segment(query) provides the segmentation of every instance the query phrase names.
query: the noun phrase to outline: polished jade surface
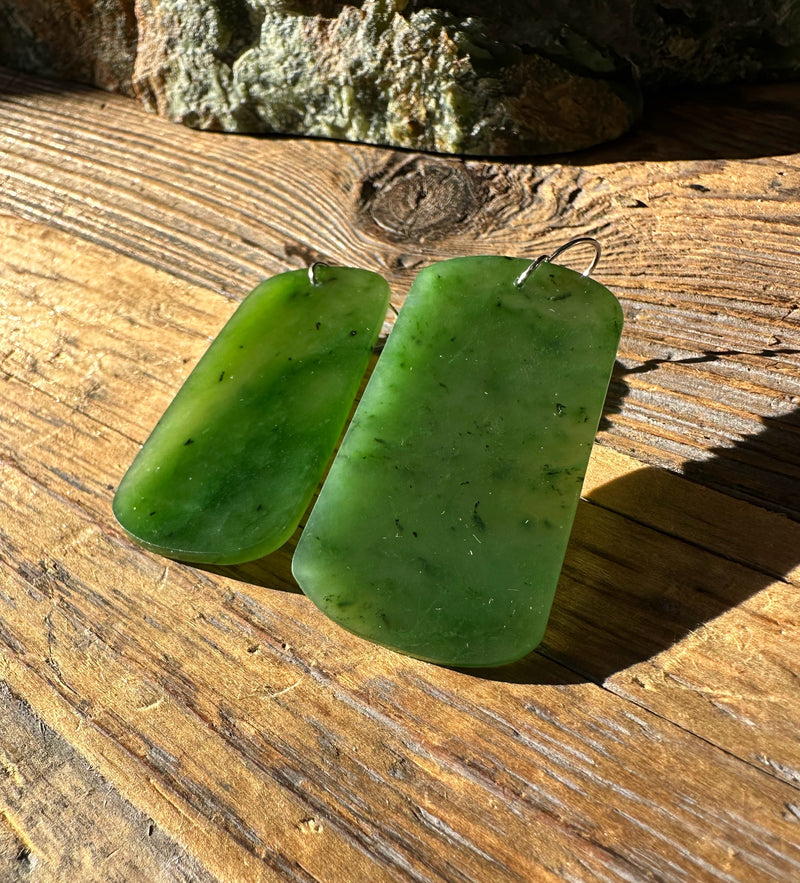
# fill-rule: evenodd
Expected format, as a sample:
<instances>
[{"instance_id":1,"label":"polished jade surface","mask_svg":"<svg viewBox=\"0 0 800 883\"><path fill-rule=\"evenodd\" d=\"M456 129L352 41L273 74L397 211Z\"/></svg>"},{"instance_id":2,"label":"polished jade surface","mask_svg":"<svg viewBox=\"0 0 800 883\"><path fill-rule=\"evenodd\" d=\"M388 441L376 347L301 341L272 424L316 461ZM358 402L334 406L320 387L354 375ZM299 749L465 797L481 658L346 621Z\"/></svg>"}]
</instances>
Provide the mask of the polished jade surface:
<instances>
[{"instance_id":1,"label":"polished jade surface","mask_svg":"<svg viewBox=\"0 0 800 883\"><path fill-rule=\"evenodd\" d=\"M529 261L497 257L468 257L435 264L418 274L352 421L293 557L293 574L304 592L329 616L352 632L410 655L453 666L491 666L516 660L536 647L544 633L616 353L623 320L620 305L607 288L567 268L544 262L517 288L514 283Z\"/></svg>"},{"instance_id":2,"label":"polished jade surface","mask_svg":"<svg viewBox=\"0 0 800 883\"><path fill-rule=\"evenodd\" d=\"M246 297L186 380L121 481L113 503L117 520L140 544L164 555L186 561L224 564L239 563L269 554L290 538L310 502L334 452L384 320L389 298L388 284L380 276L360 269L317 266L313 283L306 270L290 271L265 281Z\"/></svg>"}]
</instances>

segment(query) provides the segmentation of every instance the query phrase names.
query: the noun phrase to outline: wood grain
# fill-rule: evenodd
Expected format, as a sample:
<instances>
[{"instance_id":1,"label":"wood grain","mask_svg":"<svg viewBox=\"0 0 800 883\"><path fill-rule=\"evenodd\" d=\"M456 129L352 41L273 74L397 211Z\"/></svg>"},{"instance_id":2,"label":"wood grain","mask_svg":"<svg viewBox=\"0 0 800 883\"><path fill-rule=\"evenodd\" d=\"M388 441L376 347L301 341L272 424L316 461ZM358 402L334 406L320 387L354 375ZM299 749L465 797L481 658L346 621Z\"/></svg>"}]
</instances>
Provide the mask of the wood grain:
<instances>
[{"instance_id":1,"label":"wood grain","mask_svg":"<svg viewBox=\"0 0 800 883\"><path fill-rule=\"evenodd\" d=\"M793 847L772 854L773 825L780 820L790 845L793 822L781 818L796 799L794 783L776 780L798 762L790 729L798 714L792 690L784 689L767 708L774 733L764 774L755 770L749 741L730 722L717 736L725 752L667 722L689 716L700 690L657 691L659 717L626 702L581 677L602 680L609 658L622 668L634 660L609 654L609 636L646 660L687 630L681 603L709 615L692 593L668 586L678 599L671 613L646 616L650 597L640 588L639 573L613 575L618 607L573 594L573 584L600 597L608 583L604 572L621 535L644 539L672 561L674 539L625 516L632 504L614 483L629 480L629 459L596 450L590 498L612 488L605 504L581 513L544 652L567 663L565 670L536 655L508 676L518 685L432 669L347 636L314 611L303 598L167 562L137 550L119 532L110 513L111 489L183 375L208 340L201 329L222 321L233 305L218 296L210 313L193 308L204 292L175 286L170 276L87 245L75 265L72 236L6 217L1 232L29 282L4 265L2 339L17 344L4 364L2 440L5 498L0 517L10 607L2 618L2 637L11 655L4 676L122 789L216 873L256 858L263 873L292 880L291 857L299 855L310 879L365 879L381 867L391 879L524 879L527 873L560 874L573 863L612 875L663 873L676 861L689 879L723 860L720 843L747 845L733 877L757 879L763 861L771 874L795 872ZM683 853L694 822L677 800L708 808L711 769L717 803L728 807L728 790L740 796L705 854ZM657 799L674 820L666 834L642 806L653 799L652 762L664 783ZM632 802L597 813L609 781ZM690 545L726 575L734 565L721 555ZM705 715L691 729L712 741L715 719ZM737 826L767 811L758 828L743 837ZM589 760L565 783L566 767L589 751ZM621 693L638 678L635 668L610 689ZM649 856L644 863L624 845L628 839ZM572 617L581 621L580 641L569 631ZM187 820L203 834L186 835Z\"/></svg>"},{"instance_id":2,"label":"wood grain","mask_svg":"<svg viewBox=\"0 0 800 883\"><path fill-rule=\"evenodd\" d=\"M10 840L0 851L0 870L8 883L35 880L128 881L134 879L212 883L210 875L161 831L149 818L131 807L56 734L36 719L27 705L12 694L6 686L0 685L0 774L3 778L0 812Z\"/></svg>"},{"instance_id":3,"label":"wood grain","mask_svg":"<svg viewBox=\"0 0 800 883\"><path fill-rule=\"evenodd\" d=\"M79 820L73 840L36 819L46 791L25 799L8 764L0 775L0 867L15 879L49 879L71 848L76 863L120 842L124 879L300 880L305 881L789 880L800 876L800 703L796 691L800 528L796 520L798 344L796 212L800 194L800 158L758 156L751 134L732 158L692 159L693 142L665 142L666 157L612 159L609 155L537 165L453 161L331 143L227 138L172 128L119 98L7 76L0 111L0 422L0 677L33 711L14 705L0 748L28 745L31 784L39 745L31 712L42 720L60 794L87 794L101 779L115 789L108 820L97 815L97 837L80 834L98 808L75 801L57 815ZM243 569L212 572L161 559L137 548L113 522L113 489L150 429L210 339L260 275L321 258L384 271L398 301L418 266L438 257L480 251L539 254L575 232L601 234L607 254L598 277L623 295L627 322L612 398L592 460L545 644L525 661L494 671L453 672L401 657L342 632L298 593L289 573L290 549ZM162 840L158 849L136 853L140 819L151 819ZM645 132L625 147L634 153L647 148Z\"/></svg>"}]
</instances>

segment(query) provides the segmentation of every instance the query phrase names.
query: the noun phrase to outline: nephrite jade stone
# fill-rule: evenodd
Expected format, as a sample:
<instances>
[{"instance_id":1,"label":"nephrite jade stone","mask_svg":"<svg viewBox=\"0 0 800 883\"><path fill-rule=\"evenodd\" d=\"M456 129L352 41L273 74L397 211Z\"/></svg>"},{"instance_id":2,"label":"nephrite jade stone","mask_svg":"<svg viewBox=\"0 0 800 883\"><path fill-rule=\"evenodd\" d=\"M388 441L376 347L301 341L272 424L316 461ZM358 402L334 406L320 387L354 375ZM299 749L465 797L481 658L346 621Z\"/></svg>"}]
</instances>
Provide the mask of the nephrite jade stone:
<instances>
[{"instance_id":1,"label":"nephrite jade stone","mask_svg":"<svg viewBox=\"0 0 800 883\"><path fill-rule=\"evenodd\" d=\"M513 661L529 653L543 638L623 325L620 306L609 290L569 269L544 261L517 288L514 283L530 261L498 257L467 257L435 264L419 273L367 387L292 559L295 578L312 601L339 624L366 638L411 655L452 666L491 666Z\"/></svg>"},{"instance_id":2,"label":"nephrite jade stone","mask_svg":"<svg viewBox=\"0 0 800 883\"><path fill-rule=\"evenodd\" d=\"M265 281L246 297L196 366L145 443L120 484L114 500L114 512L122 527L145 547L164 555L186 561L223 564L242 563L271 553L293 534L329 463L353 403L389 305L389 288L384 278L365 270L315 265L313 282L307 270L290 271Z\"/></svg>"}]
</instances>

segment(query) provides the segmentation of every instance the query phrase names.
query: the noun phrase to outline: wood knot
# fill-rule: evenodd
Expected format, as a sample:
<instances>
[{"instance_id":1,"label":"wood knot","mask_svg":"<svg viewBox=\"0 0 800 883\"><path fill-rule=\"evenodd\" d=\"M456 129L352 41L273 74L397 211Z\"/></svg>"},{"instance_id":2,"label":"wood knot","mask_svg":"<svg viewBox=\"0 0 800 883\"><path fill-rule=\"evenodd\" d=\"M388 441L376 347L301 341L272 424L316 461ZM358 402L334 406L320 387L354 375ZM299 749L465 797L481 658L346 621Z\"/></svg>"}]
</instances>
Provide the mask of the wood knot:
<instances>
[{"instance_id":1,"label":"wood knot","mask_svg":"<svg viewBox=\"0 0 800 883\"><path fill-rule=\"evenodd\" d=\"M480 206L479 183L461 163L422 157L417 157L398 166L388 166L380 173L364 182L361 193L363 219L368 223L374 224L383 236L393 241L402 240L421 240L445 237L470 218Z\"/></svg>"}]
</instances>

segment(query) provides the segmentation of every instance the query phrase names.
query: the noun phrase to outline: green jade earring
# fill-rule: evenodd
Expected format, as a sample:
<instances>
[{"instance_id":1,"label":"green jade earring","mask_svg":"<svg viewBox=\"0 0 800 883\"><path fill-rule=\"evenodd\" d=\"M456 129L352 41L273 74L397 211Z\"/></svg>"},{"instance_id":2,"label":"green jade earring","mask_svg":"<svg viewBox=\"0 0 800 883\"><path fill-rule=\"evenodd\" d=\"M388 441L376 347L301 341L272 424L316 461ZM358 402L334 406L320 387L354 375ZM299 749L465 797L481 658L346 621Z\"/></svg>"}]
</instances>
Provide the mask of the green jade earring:
<instances>
[{"instance_id":1,"label":"green jade earring","mask_svg":"<svg viewBox=\"0 0 800 883\"><path fill-rule=\"evenodd\" d=\"M400 652L451 666L493 666L513 661L531 652L543 637L620 337L623 313L611 292L588 277L600 257L600 245L583 236L534 261L499 257L465 257L433 264L417 276L342 443L294 555L291 568L299 585L319 608L344 628ZM121 482L114 501L114 513L125 530L146 548L183 561L223 564L240 563L270 554L292 536L332 456L389 304L389 285L378 275L362 270L314 264L309 270L284 273L260 284L242 303L177 394ZM594 247L594 260L583 275L553 262L566 250L580 244Z\"/></svg>"},{"instance_id":2,"label":"green jade earring","mask_svg":"<svg viewBox=\"0 0 800 883\"><path fill-rule=\"evenodd\" d=\"M300 587L324 613L351 632L404 653L449 666L493 666L515 661L537 647L544 634L621 334L622 310L611 292L588 277L600 257L600 245L583 236L534 261L496 257L463 257L431 265L416 277L358 407L295 551L292 568ZM590 244L596 251L591 265L583 275L553 262L564 250Z\"/></svg>"},{"instance_id":3,"label":"green jade earring","mask_svg":"<svg viewBox=\"0 0 800 883\"><path fill-rule=\"evenodd\" d=\"M279 548L294 533L332 457L384 321L389 300L389 286L381 276L368 271L316 263L308 270L289 271L262 282L245 298L184 383L120 483L113 504L114 514L127 533L148 549L183 561L219 564L241 563L265 556Z\"/></svg>"}]
</instances>

